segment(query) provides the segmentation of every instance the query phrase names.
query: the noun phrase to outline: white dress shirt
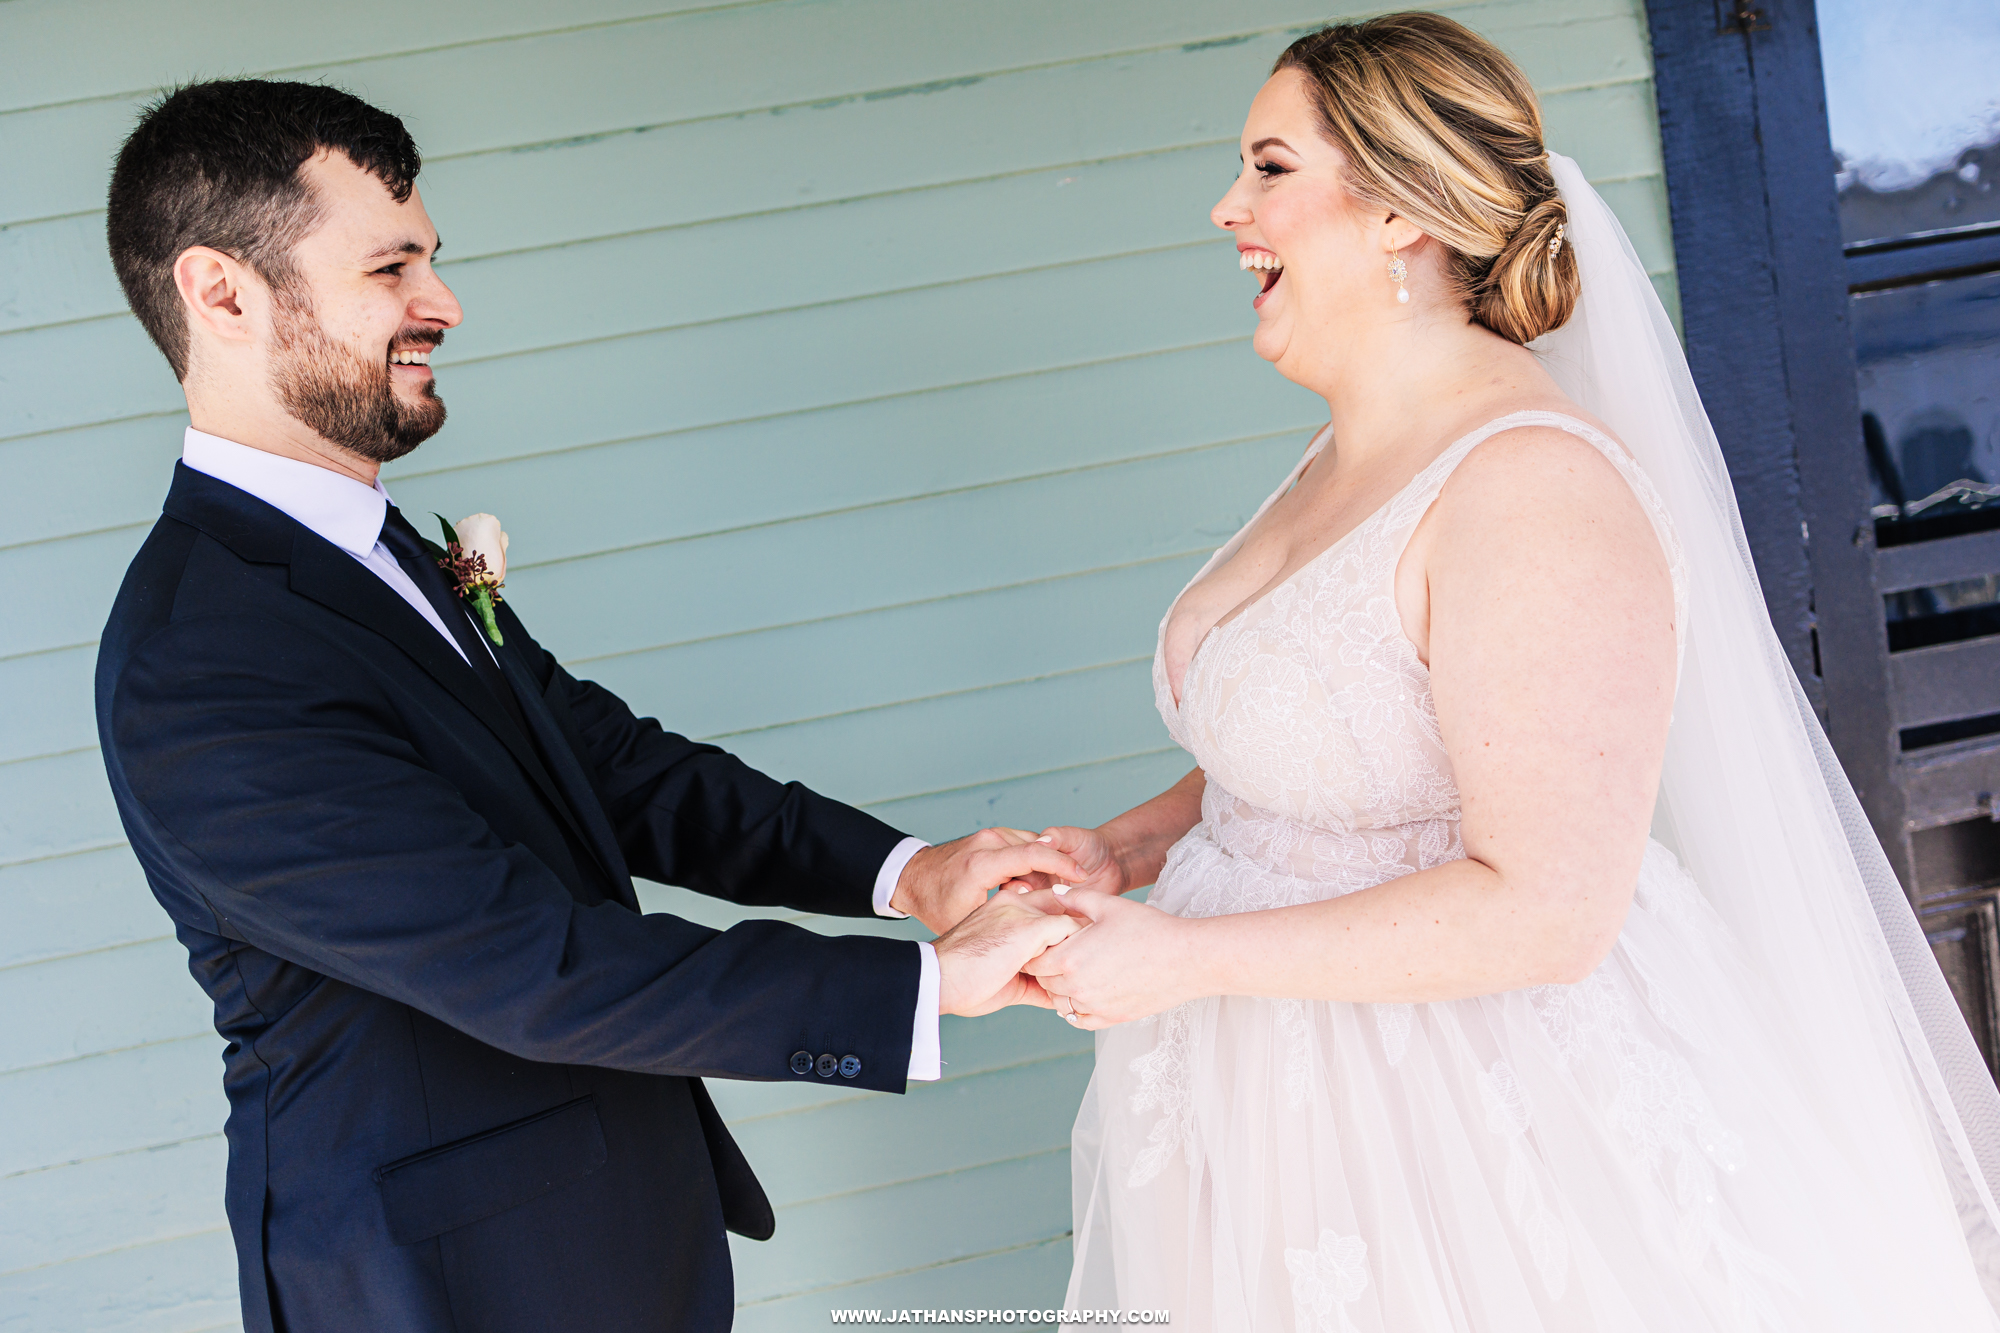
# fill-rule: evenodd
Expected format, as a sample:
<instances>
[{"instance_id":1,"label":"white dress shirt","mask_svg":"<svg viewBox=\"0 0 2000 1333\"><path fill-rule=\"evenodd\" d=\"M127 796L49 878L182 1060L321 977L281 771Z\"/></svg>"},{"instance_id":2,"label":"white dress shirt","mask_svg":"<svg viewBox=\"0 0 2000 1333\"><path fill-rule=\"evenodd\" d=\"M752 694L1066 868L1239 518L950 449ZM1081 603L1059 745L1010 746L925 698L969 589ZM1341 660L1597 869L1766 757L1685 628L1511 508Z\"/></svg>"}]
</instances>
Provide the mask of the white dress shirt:
<instances>
[{"instance_id":1,"label":"white dress shirt","mask_svg":"<svg viewBox=\"0 0 2000 1333\"><path fill-rule=\"evenodd\" d=\"M189 427L185 433L182 461L188 467L242 490L284 513L355 558L420 613L463 660L465 654L428 599L379 539L390 498L378 479L373 486L326 468L243 445ZM939 1029L940 979L935 950L929 942L920 942L921 970L908 1077L913 1082L941 1078L941 1051ZM900 876L914 854L929 844L907 837L894 848L878 872L871 902L880 916L899 918L907 915L888 906Z\"/></svg>"}]
</instances>

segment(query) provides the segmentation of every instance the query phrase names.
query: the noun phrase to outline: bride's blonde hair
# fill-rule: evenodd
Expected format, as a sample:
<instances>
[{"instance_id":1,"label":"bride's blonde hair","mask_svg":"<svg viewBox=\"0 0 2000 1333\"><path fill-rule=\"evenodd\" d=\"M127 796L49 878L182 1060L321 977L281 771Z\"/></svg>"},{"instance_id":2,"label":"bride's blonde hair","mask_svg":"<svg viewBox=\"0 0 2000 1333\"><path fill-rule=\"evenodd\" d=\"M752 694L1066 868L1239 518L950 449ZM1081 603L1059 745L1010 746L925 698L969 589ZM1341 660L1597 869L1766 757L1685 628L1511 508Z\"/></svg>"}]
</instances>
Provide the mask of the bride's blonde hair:
<instances>
[{"instance_id":1,"label":"bride's blonde hair","mask_svg":"<svg viewBox=\"0 0 2000 1333\"><path fill-rule=\"evenodd\" d=\"M1333 25L1297 40L1278 58L1272 73L1294 68L1312 88L1324 133L1348 157L1348 188L1360 200L1403 216L1448 250L1447 271L1472 319L1516 343L1525 343L1567 322L1581 289L1575 257L1568 244L1555 244L1566 215L1551 172L1538 102L1526 77L1500 49L1450 18L1416 11Z\"/></svg>"}]
</instances>

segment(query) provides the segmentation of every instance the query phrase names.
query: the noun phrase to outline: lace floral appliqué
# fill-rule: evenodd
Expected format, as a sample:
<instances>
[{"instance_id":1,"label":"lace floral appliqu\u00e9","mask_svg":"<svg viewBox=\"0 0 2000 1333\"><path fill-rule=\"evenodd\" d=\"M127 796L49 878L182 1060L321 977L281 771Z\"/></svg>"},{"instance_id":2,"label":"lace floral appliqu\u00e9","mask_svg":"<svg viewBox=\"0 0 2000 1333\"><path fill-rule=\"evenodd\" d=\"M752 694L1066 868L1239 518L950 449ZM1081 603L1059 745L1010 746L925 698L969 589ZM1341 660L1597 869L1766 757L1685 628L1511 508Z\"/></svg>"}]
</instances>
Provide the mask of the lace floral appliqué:
<instances>
[{"instance_id":1,"label":"lace floral appliqu\u00e9","mask_svg":"<svg viewBox=\"0 0 2000 1333\"><path fill-rule=\"evenodd\" d=\"M1366 1266L1367 1244L1358 1235L1343 1236L1331 1230L1321 1230L1317 1249L1287 1249L1284 1253L1285 1266L1292 1276L1292 1289L1300 1333L1359 1333L1346 1308L1361 1297L1370 1283Z\"/></svg>"}]
</instances>

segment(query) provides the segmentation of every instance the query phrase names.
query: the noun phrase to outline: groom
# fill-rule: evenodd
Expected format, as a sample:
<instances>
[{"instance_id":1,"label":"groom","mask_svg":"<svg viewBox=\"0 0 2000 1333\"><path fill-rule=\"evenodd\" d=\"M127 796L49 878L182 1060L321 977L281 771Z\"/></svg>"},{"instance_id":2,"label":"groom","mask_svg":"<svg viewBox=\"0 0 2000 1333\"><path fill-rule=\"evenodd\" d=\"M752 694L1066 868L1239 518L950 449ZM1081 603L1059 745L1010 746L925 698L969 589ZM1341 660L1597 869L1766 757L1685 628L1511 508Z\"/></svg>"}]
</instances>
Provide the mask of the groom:
<instances>
[{"instance_id":1,"label":"groom","mask_svg":"<svg viewBox=\"0 0 2000 1333\"><path fill-rule=\"evenodd\" d=\"M241 80L186 86L147 112L119 155L109 194L108 243L131 306L183 382L192 423L159 521L132 564L103 635L96 682L101 745L124 825L226 1036L227 1210L236 1243L245 1327L259 1331L725 1329L734 1304L724 1228L761 1240L773 1233L773 1210L705 1092L700 1077L800 1081L891 1091L939 1074L938 1016L1047 1000L1020 968L1075 927L990 888L1021 874L1080 875L1054 848L991 831L937 847L638 717L602 687L571 677L505 604L485 630L376 477L445 420L427 357L462 312L431 266L439 241L413 185L420 156L400 120L335 89ZM854 916L913 914L944 935L933 946L752 921L720 932L638 909L634 874L750 905Z\"/></svg>"}]
</instances>

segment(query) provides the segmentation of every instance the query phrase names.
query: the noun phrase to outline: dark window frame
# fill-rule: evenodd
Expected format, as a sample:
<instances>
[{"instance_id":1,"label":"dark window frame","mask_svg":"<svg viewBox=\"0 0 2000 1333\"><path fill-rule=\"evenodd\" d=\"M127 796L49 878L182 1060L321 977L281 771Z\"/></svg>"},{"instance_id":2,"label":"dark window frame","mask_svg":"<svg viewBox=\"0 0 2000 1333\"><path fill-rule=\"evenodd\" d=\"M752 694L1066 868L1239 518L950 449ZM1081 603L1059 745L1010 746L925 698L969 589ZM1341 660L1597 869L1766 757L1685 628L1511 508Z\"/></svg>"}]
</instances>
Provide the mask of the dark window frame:
<instances>
[{"instance_id":1,"label":"dark window frame","mask_svg":"<svg viewBox=\"0 0 2000 1333\"><path fill-rule=\"evenodd\" d=\"M1727 462L1764 594L1781 641L1900 877L1914 882L1887 695L1888 640L1874 578L1874 536L1849 313L1848 261L1842 250L1816 15L1809 0L1646 0L1684 335L1692 371Z\"/></svg>"}]
</instances>

